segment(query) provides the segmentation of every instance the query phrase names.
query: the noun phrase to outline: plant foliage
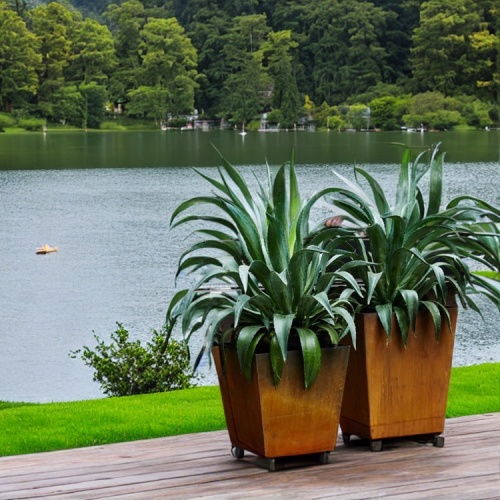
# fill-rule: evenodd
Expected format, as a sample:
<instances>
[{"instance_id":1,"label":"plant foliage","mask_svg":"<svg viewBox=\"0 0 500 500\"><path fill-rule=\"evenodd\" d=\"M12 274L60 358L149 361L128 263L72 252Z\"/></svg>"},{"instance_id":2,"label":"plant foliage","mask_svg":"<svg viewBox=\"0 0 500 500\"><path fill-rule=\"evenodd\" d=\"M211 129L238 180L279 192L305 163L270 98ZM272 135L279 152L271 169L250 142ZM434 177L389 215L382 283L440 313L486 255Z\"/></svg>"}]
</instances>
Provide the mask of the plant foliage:
<instances>
[{"instance_id":1,"label":"plant foliage","mask_svg":"<svg viewBox=\"0 0 500 500\"><path fill-rule=\"evenodd\" d=\"M111 341L108 345L96 335L94 335L97 345L94 351L86 346L70 353L71 357L75 358L79 356L87 365L94 369L93 380L99 383L104 393L110 396L124 396L164 392L193 387L194 374L190 364L190 357L188 347L184 341L179 341L171 337L173 327L166 325L161 331L153 330L152 339L143 346L139 340L133 341L129 340L129 333L122 324L117 323L118 328L111 336Z\"/></svg>"},{"instance_id":2,"label":"plant foliage","mask_svg":"<svg viewBox=\"0 0 500 500\"><path fill-rule=\"evenodd\" d=\"M197 172L215 188L213 195L194 198L184 202L172 214L171 227L193 222L205 224L194 231L203 237L181 256L177 274L183 271L199 274L192 288L179 291L172 301L167 315L172 321L182 316L182 328L188 340L204 327L204 342L196 364L205 353L210 353L213 345L235 340L242 372L250 379L254 352L264 348L270 352L271 366L275 385L279 384L289 345L297 344L303 355L305 388L311 385L319 373L321 358L321 338L328 345L335 344L350 331L354 337L355 329L346 294L332 303L327 295L336 276L334 272L327 272L329 256L321 247L308 244L310 203L301 199L293 160L284 164L273 174L268 165L266 170L267 184L257 181L258 187L253 191L247 182L229 162L223 158L218 179ZM202 207L203 211L195 214L186 212L193 207ZM214 209L214 213L207 213L207 206Z\"/></svg>"},{"instance_id":3,"label":"plant foliage","mask_svg":"<svg viewBox=\"0 0 500 500\"><path fill-rule=\"evenodd\" d=\"M457 197L442 208L443 156L437 146L420 154L412 161L410 149L405 150L400 168L396 200L391 206L380 184L364 169L355 166L355 182L333 172L348 187L330 187L317 194L317 198L326 197L332 205L341 211L344 219L350 226L321 229L312 236L312 244L324 246L341 265L340 270L352 272L361 286L351 297L358 301L358 310L375 309L388 335L391 335L391 319L394 313L405 344L409 331L414 330L418 310L425 309L432 315L436 336L440 330L442 316L449 322L449 315L445 306L450 295L456 295L463 306L481 312L472 297L479 292L500 307L500 289L497 282L485 276L472 273L470 264L475 263L487 269L498 271L500 267L499 236L500 210L477 198L466 196ZM421 180L427 175L429 179L427 199L421 187Z\"/></svg>"}]
</instances>

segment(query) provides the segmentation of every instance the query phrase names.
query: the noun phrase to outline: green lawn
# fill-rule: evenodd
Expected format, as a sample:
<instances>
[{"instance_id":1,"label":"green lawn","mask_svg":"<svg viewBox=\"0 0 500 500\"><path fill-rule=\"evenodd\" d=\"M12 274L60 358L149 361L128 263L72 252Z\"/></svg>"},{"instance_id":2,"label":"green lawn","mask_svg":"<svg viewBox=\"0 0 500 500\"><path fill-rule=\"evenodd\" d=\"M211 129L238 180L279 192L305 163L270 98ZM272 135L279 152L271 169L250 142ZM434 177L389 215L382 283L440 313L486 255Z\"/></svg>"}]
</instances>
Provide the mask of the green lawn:
<instances>
[{"instance_id":1,"label":"green lawn","mask_svg":"<svg viewBox=\"0 0 500 500\"><path fill-rule=\"evenodd\" d=\"M455 368L452 370L452 374L448 398L447 413L447 417L454 417L477 414L500 412L500 363L489 363L487 364Z\"/></svg>"},{"instance_id":2,"label":"green lawn","mask_svg":"<svg viewBox=\"0 0 500 500\"><path fill-rule=\"evenodd\" d=\"M160 437L225 429L225 421L218 387L202 387L187 390L149 395L92 400L77 402L38 404L0 402L0 456L14 455ZM495 412L500 412L500 363L453 368L447 413L448 417Z\"/></svg>"}]
</instances>

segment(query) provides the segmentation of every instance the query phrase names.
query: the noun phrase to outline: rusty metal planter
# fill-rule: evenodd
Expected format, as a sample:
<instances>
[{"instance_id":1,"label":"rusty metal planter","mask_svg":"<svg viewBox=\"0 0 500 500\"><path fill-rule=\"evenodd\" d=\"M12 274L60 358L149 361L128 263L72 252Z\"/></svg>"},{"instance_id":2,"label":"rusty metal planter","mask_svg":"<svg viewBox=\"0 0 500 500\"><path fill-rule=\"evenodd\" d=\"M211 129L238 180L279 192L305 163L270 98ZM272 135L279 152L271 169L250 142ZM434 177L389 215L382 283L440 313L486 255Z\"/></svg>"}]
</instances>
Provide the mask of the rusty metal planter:
<instances>
[{"instance_id":1,"label":"rusty metal planter","mask_svg":"<svg viewBox=\"0 0 500 500\"><path fill-rule=\"evenodd\" d=\"M213 352L217 370L229 435L233 447L249 451L266 459L324 453L328 453L335 448L338 432L340 411L350 347L346 346L322 349L321 371L317 379L309 389L304 390L302 357L299 351L289 351L280 385L276 389L273 384L268 354L256 354L252 370L252 378L249 382L241 373L235 349L231 347L225 347L225 373L222 368L220 348L215 347Z\"/></svg>"},{"instance_id":2,"label":"rusty metal planter","mask_svg":"<svg viewBox=\"0 0 500 500\"><path fill-rule=\"evenodd\" d=\"M410 332L406 349L403 345L394 320L392 327L393 333L389 340L376 314L371 312L356 316L357 338L357 349L351 349L340 421L345 443L349 442L351 434L371 441L370 446L373 451L380 451L383 439L416 436L422 436L434 441L435 446L444 446L444 438L436 439L444 430L447 399L452 362L454 339L457 317L457 307L449 307L452 331L443 319L439 342L436 341L432 319L426 311L419 313L415 332Z\"/></svg>"}]
</instances>

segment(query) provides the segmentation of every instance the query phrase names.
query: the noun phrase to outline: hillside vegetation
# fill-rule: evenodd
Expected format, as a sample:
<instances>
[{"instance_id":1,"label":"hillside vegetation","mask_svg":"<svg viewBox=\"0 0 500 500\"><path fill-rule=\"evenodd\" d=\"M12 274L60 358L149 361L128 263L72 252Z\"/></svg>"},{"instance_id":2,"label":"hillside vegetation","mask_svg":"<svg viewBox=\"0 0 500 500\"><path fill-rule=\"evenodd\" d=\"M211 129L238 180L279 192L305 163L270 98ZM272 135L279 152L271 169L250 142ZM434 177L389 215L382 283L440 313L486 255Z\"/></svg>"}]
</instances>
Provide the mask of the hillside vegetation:
<instances>
[{"instance_id":1,"label":"hillside vegetation","mask_svg":"<svg viewBox=\"0 0 500 500\"><path fill-rule=\"evenodd\" d=\"M314 0L187 0L182 2L174 0L62 0L58 2L27 0L0 0L0 112L0 129L13 124L35 129L48 122L98 128L106 116L149 119L157 124L183 125L194 117L239 124L265 118L266 126L290 127L308 124L333 128L372 128L395 129L403 126L448 129L458 126L485 127L498 126L500 84L498 35L500 20L497 0Z\"/></svg>"}]
</instances>

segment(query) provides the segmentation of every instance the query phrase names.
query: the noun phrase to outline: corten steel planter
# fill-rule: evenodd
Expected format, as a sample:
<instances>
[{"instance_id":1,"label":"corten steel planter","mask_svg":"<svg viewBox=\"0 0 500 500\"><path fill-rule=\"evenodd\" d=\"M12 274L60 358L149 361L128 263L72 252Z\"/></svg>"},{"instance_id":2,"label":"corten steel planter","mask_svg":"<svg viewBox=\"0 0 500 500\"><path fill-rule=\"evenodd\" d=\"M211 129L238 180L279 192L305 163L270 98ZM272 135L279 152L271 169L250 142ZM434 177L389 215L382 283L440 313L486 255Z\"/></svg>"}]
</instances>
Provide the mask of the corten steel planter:
<instances>
[{"instance_id":1,"label":"corten steel planter","mask_svg":"<svg viewBox=\"0 0 500 500\"><path fill-rule=\"evenodd\" d=\"M253 364L251 381L247 380L241 372L236 352L233 347L225 347L225 373L222 368L219 347L214 347L213 352L217 370L224 409L233 455L242 459L245 450L267 459L318 454L327 454L320 458L320 463L327 463L328 453L334 450L338 434L339 419L350 347L346 346L322 349L321 371L316 381L306 390L304 386L302 357L299 351L289 351L279 387L274 387L268 354L256 354ZM274 461L269 467L273 471Z\"/></svg>"},{"instance_id":2,"label":"corten steel planter","mask_svg":"<svg viewBox=\"0 0 500 500\"><path fill-rule=\"evenodd\" d=\"M417 318L416 333L409 332L406 349L393 319L392 334L389 340L375 312L360 314L356 316L357 337L357 350L351 349L340 421L344 442L348 445L351 434L370 440L371 451L380 451L383 439L418 436L440 447L444 445L444 438L440 435L444 430L447 399L451 371L454 339L457 317L457 307L449 307L452 331L443 318L439 342L435 338L433 323L429 313L421 312Z\"/></svg>"}]
</instances>

